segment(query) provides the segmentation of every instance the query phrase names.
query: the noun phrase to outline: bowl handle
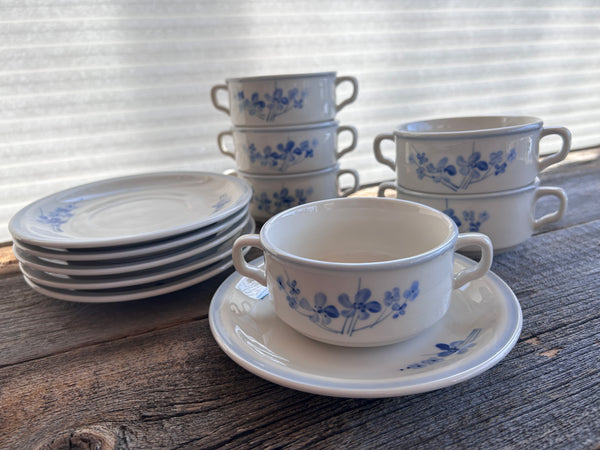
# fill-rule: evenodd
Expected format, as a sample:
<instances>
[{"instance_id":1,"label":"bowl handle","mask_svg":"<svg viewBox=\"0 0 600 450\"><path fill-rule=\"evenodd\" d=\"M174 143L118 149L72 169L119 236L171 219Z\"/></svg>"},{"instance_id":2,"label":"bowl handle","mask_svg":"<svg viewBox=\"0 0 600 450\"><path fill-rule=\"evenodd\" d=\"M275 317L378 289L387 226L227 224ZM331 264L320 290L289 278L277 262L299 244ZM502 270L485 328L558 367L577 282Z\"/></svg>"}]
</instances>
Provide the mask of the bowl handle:
<instances>
[{"instance_id":1,"label":"bowl handle","mask_svg":"<svg viewBox=\"0 0 600 450\"><path fill-rule=\"evenodd\" d=\"M227 85L223 84L219 84L221 85L216 85L212 87L210 92L211 98L211 100L215 108L224 112L228 115L230 115L230 109L220 104L217 97L217 93L221 90L228 91Z\"/></svg>"},{"instance_id":2,"label":"bowl handle","mask_svg":"<svg viewBox=\"0 0 600 450\"><path fill-rule=\"evenodd\" d=\"M235 269L242 275L252 279L265 286L267 286L266 275L264 270L256 267L250 266L244 258L243 249L249 246L258 248L264 251L262 244L260 240L260 235L256 234L250 234L248 235L243 235L236 239L233 245L232 258Z\"/></svg>"},{"instance_id":3,"label":"bowl handle","mask_svg":"<svg viewBox=\"0 0 600 450\"><path fill-rule=\"evenodd\" d=\"M343 126L339 126L336 132L336 141L341 132L347 131L351 134L352 140L350 144L345 148L337 151L336 155L336 159L340 158L347 153L355 149L357 144L358 133L356 128L353 126L345 125ZM337 142L336 147L337 149Z\"/></svg>"},{"instance_id":4,"label":"bowl handle","mask_svg":"<svg viewBox=\"0 0 600 450\"><path fill-rule=\"evenodd\" d=\"M389 140L395 143L395 136L392 134L381 134L376 136L373 144L373 148L375 156L377 161L389 167L394 171L396 170L396 166L395 162L383 156L381 149L381 142L385 140Z\"/></svg>"},{"instance_id":5,"label":"bowl handle","mask_svg":"<svg viewBox=\"0 0 600 450\"><path fill-rule=\"evenodd\" d=\"M393 190L396 192L396 196L393 198L398 198L398 187L395 182L385 182L380 184L378 188L377 197L381 197L383 198L387 197L386 192L388 190Z\"/></svg>"},{"instance_id":6,"label":"bowl handle","mask_svg":"<svg viewBox=\"0 0 600 450\"><path fill-rule=\"evenodd\" d=\"M556 197L559 201L559 207L557 211L545 215L533 221L533 229L535 230L541 227L542 225L560 220L563 216L567 207L567 196L564 190L558 187L550 187L544 186L537 189L535 195L534 202L534 206L539 198L546 196L551 196Z\"/></svg>"},{"instance_id":7,"label":"bowl handle","mask_svg":"<svg viewBox=\"0 0 600 450\"><path fill-rule=\"evenodd\" d=\"M352 94L346 99L336 106L336 112L338 112L347 105L355 101L357 97L358 93L358 82L356 78L351 76L344 76L335 78L335 85L336 87L340 84L344 82L349 82L352 84L353 88Z\"/></svg>"},{"instance_id":8,"label":"bowl handle","mask_svg":"<svg viewBox=\"0 0 600 450\"><path fill-rule=\"evenodd\" d=\"M226 136L230 136L233 140L233 133L230 131L223 131L218 134L217 139L218 147L222 154L223 154L232 158L233 159L235 159L235 155L234 151L231 151L227 149L224 143L223 138Z\"/></svg>"},{"instance_id":9,"label":"bowl handle","mask_svg":"<svg viewBox=\"0 0 600 450\"><path fill-rule=\"evenodd\" d=\"M489 270L491 266L493 258L493 250L491 241L488 236L480 233L463 233L458 235L457 241L455 245L455 251L461 248L473 245L479 247L481 251L481 256L480 260L476 266L472 268L468 268L463 270L454 276L453 285L453 289L458 289L468 282L484 276Z\"/></svg>"},{"instance_id":10,"label":"bowl handle","mask_svg":"<svg viewBox=\"0 0 600 450\"><path fill-rule=\"evenodd\" d=\"M562 139L562 146L559 152L543 158L538 161L538 173L550 166L565 159L570 150L571 144L571 133L567 128L561 127L549 127L547 128L543 128L540 135L540 139L548 135L556 134Z\"/></svg>"},{"instance_id":11,"label":"bowl handle","mask_svg":"<svg viewBox=\"0 0 600 450\"><path fill-rule=\"evenodd\" d=\"M354 169L342 169L337 172L336 177L336 183L338 186L338 192L341 197L346 197L350 195L358 190L360 186L360 180L358 172ZM354 181L351 187L343 190L339 189L339 181L340 177L345 174L351 175Z\"/></svg>"}]
</instances>

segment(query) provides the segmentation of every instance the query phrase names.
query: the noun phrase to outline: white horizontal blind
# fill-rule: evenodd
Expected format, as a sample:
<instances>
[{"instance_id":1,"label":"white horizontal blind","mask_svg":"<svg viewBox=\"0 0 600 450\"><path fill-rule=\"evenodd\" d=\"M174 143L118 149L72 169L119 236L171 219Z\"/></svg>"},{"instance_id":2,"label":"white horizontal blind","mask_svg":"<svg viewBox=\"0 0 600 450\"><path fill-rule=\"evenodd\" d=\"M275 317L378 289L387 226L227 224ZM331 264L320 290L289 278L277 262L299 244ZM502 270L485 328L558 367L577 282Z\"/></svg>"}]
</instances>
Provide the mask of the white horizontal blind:
<instances>
[{"instance_id":1,"label":"white horizontal blind","mask_svg":"<svg viewBox=\"0 0 600 450\"><path fill-rule=\"evenodd\" d=\"M374 135L390 131L402 122L424 118L479 114L523 114L540 116L546 124L570 127L575 149L600 144L600 1L506 1L500 2L425 0L353 0L218 0L0 0L0 241L8 241L7 221L19 208L40 197L77 184L115 176L163 170L207 170L221 172L235 163L218 152L215 135L231 126L227 116L213 108L209 99L210 87L230 77L287 73L332 71L358 77L360 88L357 101L338 114L338 121L359 128L359 148L342 159L342 166L358 168L364 184L394 177L390 170L376 162L371 149Z\"/></svg>"}]
</instances>

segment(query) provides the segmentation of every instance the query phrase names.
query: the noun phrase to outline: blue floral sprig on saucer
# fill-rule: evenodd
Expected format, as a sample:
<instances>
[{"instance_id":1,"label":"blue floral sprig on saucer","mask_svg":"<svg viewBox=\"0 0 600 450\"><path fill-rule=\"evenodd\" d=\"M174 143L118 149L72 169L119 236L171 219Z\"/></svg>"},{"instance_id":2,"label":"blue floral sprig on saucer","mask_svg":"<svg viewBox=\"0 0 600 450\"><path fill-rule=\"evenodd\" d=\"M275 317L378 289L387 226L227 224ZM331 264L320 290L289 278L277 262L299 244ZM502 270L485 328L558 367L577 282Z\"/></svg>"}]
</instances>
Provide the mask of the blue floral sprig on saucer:
<instances>
[{"instance_id":1,"label":"blue floral sprig on saucer","mask_svg":"<svg viewBox=\"0 0 600 450\"><path fill-rule=\"evenodd\" d=\"M305 140L297 144L293 140L289 140L285 143L278 143L273 150L271 146L267 146L261 151L257 150L256 145L252 142L248 147L244 146L244 150L248 153L250 161L253 165L257 163L264 167L267 166L276 169L281 172L286 171L288 168L314 156L314 149L318 144L318 140L314 139L311 141Z\"/></svg>"},{"instance_id":2,"label":"blue floral sprig on saucer","mask_svg":"<svg viewBox=\"0 0 600 450\"><path fill-rule=\"evenodd\" d=\"M297 88L293 88L284 93L283 89L275 87L272 93L265 93L262 97L258 92L254 92L249 96L245 94L243 90L238 91L237 96L240 112L246 111L250 116L254 116L266 122L271 122L275 121L277 117L284 114L293 109L302 109L304 106L304 100L308 95L308 91L304 90L300 92Z\"/></svg>"},{"instance_id":3,"label":"blue floral sprig on saucer","mask_svg":"<svg viewBox=\"0 0 600 450\"><path fill-rule=\"evenodd\" d=\"M435 355L416 363L411 364L399 370L401 371L419 369L427 367L447 360L447 358L452 356L466 353L468 350L476 345L476 340L482 331L482 328L476 328L470 332L468 336L463 340L453 341L448 344L444 343L438 343L434 345L438 348L438 352Z\"/></svg>"},{"instance_id":4,"label":"blue floral sprig on saucer","mask_svg":"<svg viewBox=\"0 0 600 450\"><path fill-rule=\"evenodd\" d=\"M272 193L263 192L253 196L252 201L256 206L258 210L270 214L274 214L298 205L305 204L310 196L313 192L313 188L301 189L302 188L291 191L287 188L282 188L280 191Z\"/></svg>"},{"instance_id":5,"label":"blue floral sprig on saucer","mask_svg":"<svg viewBox=\"0 0 600 450\"><path fill-rule=\"evenodd\" d=\"M355 333L368 328L372 328L389 318L395 319L406 314L407 305L419 296L419 281L414 281L408 288L403 291L398 287L393 287L390 291L386 291L383 299L372 299L372 290L362 287L359 279L358 288L352 297L346 293L340 293L337 298L337 304L328 302L327 296L322 291L315 294L312 302L303 296L296 280L291 280L287 277L279 276L277 280L279 289L285 291L289 306L303 316L322 328L333 333L351 336Z\"/></svg>"},{"instance_id":6,"label":"blue floral sprig on saucer","mask_svg":"<svg viewBox=\"0 0 600 450\"><path fill-rule=\"evenodd\" d=\"M417 174L420 179L428 178L447 187L454 192L467 189L471 185L482 181L492 176L498 176L505 172L508 165L516 159L516 149L512 148L507 154L502 150L490 153L488 161L482 159L480 151L475 151L474 145L471 155L466 159L461 155L457 156L456 160L456 164L451 164L448 157L443 157L435 163L431 162L425 152L419 152L411 153L409 157L410 164L417 166Z\"/></svg>"},{"instance_id":7,"label":"blue floral sprig on saucer","mask_svg":"<svg viewBox=\"0 0 600 450\"><path fill-rule=\"evenodd\" d=\"M213 205L212 204L213 212L217 212L219 211L226 205L231 201L231 197L226 193L219 195L219 200L214 204Z\"/></svg>"},{"instance_id":8,"label":"blue floral sprig on saucer","mask_svg":"<svg viewBox=\"0 0 600 450\"><path fill-rule=\"evenodd\" d=\"M62 206L57 207L53 210L45 214L41 208L39 214L37 218L37 222L48 225L56 232L63 232L62 225L68 222L74 215L73 210L77 208L77 205L73 203L69 203L68 205Z\"/></svg>"}]
</instances>

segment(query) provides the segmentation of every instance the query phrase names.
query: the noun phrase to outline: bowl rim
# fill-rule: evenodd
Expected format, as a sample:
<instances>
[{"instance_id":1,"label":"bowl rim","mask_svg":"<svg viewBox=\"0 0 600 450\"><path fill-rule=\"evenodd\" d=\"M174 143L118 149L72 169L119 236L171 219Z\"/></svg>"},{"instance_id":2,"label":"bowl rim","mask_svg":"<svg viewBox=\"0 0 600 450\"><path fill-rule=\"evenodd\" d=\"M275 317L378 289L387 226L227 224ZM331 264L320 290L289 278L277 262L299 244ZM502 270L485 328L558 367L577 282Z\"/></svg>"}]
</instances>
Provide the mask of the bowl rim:
<instances>
[{"instance_id":1,"label":"bowl rim","mask_svg":"<svg viewBox=\"0 0 600 450\"><path fill-rule=\"evenodd\" d=\"M394 134L398 137L409 139L426 139L430 140L441 139L464 138L491 137L503 135L530 132L543 127L543 120L533 116L501 115L491 115L489 116L475 116L451 117L428 119L404 123L400 125L394 130ZM439 124L452 121L472 122L495 121L499 121L498 126L479 128L439 131L431 130L419 130L411 129L419 126L423 126L427 124ZM509 120L515 124L503 125L499 122Z\"/></svg>"},{"instance_id":2,"label":"bowl rim","mask_svg":"<svg viewBox=\"0 0 600 450\"><path fill-rule=\"evenodd\" d=\"M327 77L331 77L335 78L337 74L334 70L329 72L303 73L277 74L275 75L248 76L250 77L236 77L226 78L226 83L233 82L250 82L259 81L280 80L284 80L298 78L306 78Z\"/></svg>"},{"instance_id":3,"label":"bowl rim","mask_svg":"<svg viewBox=\"0 0 600 450\"><path fill-rule=\"evenodd\" d=\"M328 199L304 204L283 211L270 218L262 227L260 231L260 240L264 251L267 255L286 262L323 270L334 270L350 272L363 271L379 271L396 269L413 266L427 262L453 249L459 234L458 228L453 220L443 213L429 206L407 200L388 198L366 197L352 197L346 198ZM438 218L447 226L447 236L436 246L426 251L407 257L381 261L371 262L350 263L342 262L325 261L296 255L280 248L274 244L269 235L270 230L280 221L289 216L311 209L318 213L319 208L335 208L358 207L349 205L368 205L372 208L376 209L380 208L385 209L396 207L418 209Z\"/></svg>"}]
</instances>

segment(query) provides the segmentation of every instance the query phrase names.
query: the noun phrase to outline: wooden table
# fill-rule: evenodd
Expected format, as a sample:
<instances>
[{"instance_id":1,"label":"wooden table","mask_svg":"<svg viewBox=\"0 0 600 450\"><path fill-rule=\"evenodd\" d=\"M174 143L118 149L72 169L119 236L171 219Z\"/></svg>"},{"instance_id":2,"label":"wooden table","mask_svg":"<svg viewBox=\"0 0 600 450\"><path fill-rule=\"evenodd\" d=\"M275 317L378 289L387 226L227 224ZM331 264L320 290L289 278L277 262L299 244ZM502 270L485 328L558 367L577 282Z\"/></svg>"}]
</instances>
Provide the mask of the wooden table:
<instances>
[{"instance_id":1,"label":"wooden table","mask_svg":"<svg viewBox=\"0 0 600 450\"><path fill-rule=\"evenodd\" d=\"M82 304L59 301L35 293L24 282L12 261L4 261L0 284L0 448L272 448L539 448L600 449L600 149L572 152L566 162L543 173L542 184L564 187L569 197L568 213L560 222L548 225L518 248L495 257L492 270L507 282L519 299L523 313L522 334L513 350L497 365L473 379L439 390L411 396L381 399L346 399L307 394L267 382L236 365L218 346L209 331L208 310L212 295L232 270L199 285L157 298L117 304Z\"/></svg>"}]
</instances>

